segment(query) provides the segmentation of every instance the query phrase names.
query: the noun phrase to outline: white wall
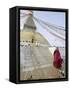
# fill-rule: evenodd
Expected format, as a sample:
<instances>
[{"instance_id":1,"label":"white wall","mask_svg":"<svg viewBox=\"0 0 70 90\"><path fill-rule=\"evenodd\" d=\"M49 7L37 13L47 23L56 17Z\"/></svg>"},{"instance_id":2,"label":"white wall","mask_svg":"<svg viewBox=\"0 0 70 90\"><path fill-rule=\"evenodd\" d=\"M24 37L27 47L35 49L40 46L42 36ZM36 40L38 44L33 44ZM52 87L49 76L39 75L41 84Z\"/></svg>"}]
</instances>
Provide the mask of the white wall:
<instances>
[{"instance_id":1,"label":"white wall","mask_svg":"<svg viewBox=\"0 0 70 90\"><path fill-rule=\"evenodd\" d=\"M56 89L58 90L62 89L66 90L70 89L70 81L66 82L59 82L49 83L45 83L29 84L25 84L17 85L13 84L8 81L9 76L8 72L9 74L9 8L13 6L19 5L26 6L31 6L44 7L42 6L46 7L61 8L66 8L70 9L70 2L69 2L70 0L0 0L0 90L14 90L12 89L21 90L29 90L27 89L34 90L48 90L46 89L51 90L51 89L56 90ZM69 33L70 35L70 32Z\"/></svg>"}]
</instances>

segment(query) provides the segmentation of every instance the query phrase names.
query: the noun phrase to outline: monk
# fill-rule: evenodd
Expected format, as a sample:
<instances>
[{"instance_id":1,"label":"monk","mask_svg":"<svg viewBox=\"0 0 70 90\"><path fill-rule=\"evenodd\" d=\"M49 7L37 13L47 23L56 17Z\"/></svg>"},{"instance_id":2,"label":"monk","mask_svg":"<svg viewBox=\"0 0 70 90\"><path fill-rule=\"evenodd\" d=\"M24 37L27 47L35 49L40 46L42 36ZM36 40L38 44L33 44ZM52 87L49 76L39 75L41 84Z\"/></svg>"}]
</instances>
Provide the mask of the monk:
<instances>
[{"instance_id":1,"label":"monk","mask_svg":"<svg viewBox=\"0 0 70 90\"><path fill-rule=\"evenodd\" d=\"M58 69L60 69L62 66L63 59L61 57L58 47L57 47L53 54L53 59L54 57L53 63L54 67Z\"/></svg>"}]
</instances>

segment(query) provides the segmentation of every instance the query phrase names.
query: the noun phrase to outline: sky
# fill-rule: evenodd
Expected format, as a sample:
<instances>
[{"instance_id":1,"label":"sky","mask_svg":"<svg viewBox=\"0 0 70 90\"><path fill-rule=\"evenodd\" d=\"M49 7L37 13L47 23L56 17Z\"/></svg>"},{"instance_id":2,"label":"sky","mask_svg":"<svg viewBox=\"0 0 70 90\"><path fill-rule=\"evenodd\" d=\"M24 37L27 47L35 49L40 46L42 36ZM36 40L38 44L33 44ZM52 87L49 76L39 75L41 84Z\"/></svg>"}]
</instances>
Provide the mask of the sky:
<instances>
[{"instance_id":1,"label":"sky","mask_svg":"<svg viewBox=\"0 0 70 90\"><path fill-rule=\"evenodd\" d=\"M65 27L65 13L63 12L57 12L45 11L34 11L33 14L35 17L39 18L44 21L47 22L60 26Z\"/></svg>"}]
</instances>

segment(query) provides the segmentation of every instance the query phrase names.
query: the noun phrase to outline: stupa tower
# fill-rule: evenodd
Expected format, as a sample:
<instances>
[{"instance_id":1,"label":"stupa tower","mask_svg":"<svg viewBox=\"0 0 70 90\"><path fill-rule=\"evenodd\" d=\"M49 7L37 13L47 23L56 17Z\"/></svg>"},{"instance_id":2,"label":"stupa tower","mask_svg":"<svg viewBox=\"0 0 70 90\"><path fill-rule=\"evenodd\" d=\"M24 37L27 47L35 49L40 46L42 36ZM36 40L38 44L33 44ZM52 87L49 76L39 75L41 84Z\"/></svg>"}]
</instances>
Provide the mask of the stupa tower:
<instances>
[{"instance_id":1,"label":"stupa tower","mask_svg":"<svg viewBox=\"0 0 70 90\"><path fill-rule=\"evenodd\" d=\"M34 38L34 35L36 30L36 26L34 22L32 17L33 13L34 12L30 11L29 12L26 22L25 21L23 29L20 33L20 41L27 42L33 42Z\"/></svg>"}]
</instances>

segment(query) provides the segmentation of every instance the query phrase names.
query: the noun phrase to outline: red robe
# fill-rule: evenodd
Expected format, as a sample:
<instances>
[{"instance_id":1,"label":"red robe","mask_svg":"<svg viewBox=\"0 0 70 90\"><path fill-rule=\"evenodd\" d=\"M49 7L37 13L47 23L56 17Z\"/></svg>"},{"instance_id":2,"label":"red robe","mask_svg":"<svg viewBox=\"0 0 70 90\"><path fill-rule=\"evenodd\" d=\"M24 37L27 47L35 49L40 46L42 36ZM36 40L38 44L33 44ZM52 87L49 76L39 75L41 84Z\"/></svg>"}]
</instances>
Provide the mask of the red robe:
<instances>
[{"instance_id":1,"label":"red robe","mask_svg":"<svg viewBox=\"0 0 70 90\"><path fill-rule=\"evenodd\" d=\"M62 67L62 59L60 53L58 49L55 50L53 55L54 59L53 63L54 67L58 68L58 69Z\"/></svg>"}]
</instances>

